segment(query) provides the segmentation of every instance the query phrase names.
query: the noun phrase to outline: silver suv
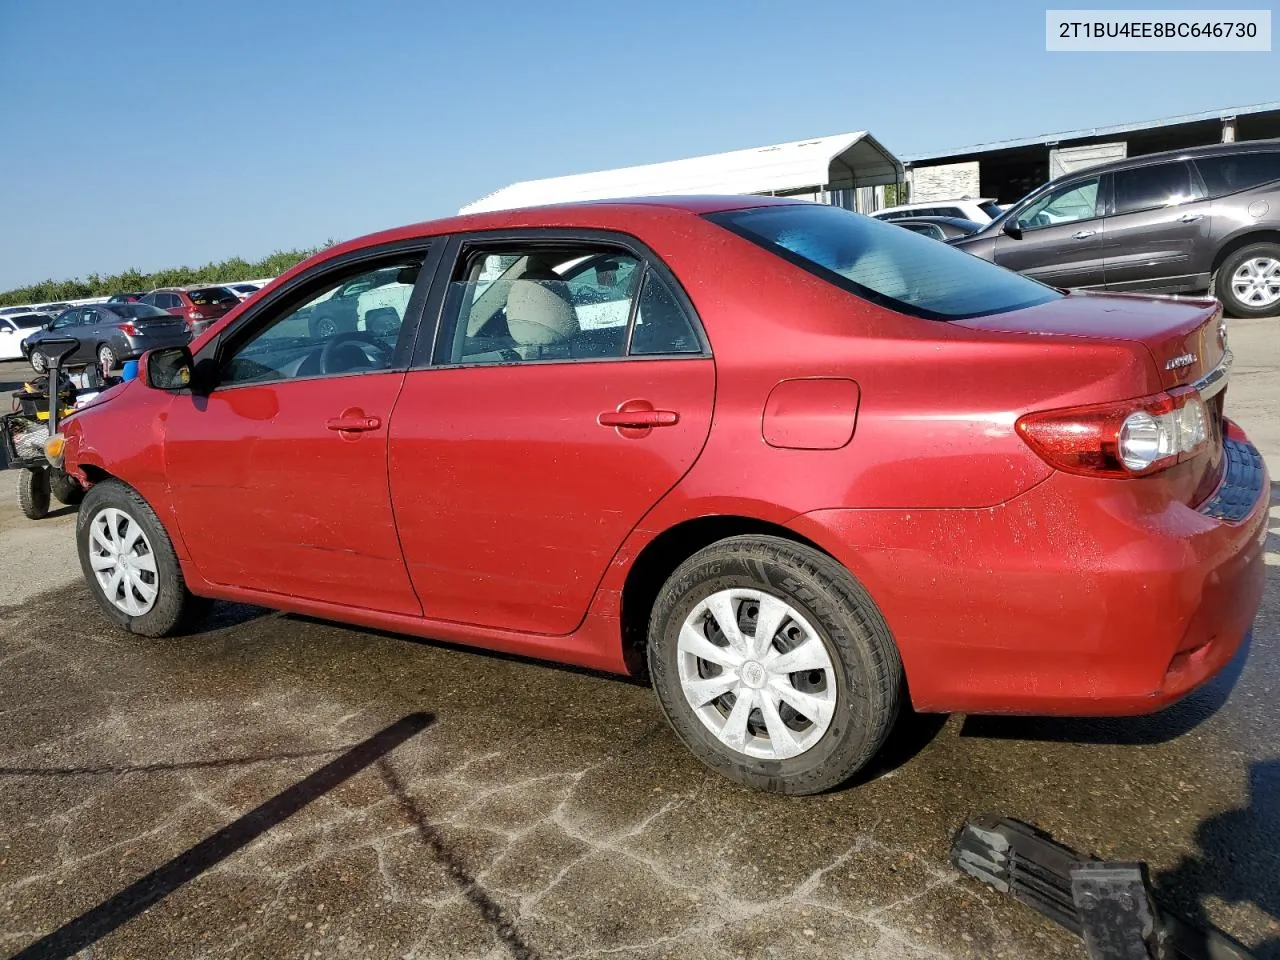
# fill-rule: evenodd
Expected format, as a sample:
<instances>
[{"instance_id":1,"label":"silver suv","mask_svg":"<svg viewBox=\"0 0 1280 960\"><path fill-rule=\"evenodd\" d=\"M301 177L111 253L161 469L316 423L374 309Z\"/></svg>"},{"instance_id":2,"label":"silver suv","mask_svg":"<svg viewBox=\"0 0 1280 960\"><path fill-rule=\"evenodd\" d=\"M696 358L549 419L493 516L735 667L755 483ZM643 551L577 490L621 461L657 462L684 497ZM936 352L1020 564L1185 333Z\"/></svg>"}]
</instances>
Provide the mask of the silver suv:
<instances>
[{"instance_id":1,"label":"silver suv","mask_svg":"<svg viewBox=\"0 0 1280 960\"><path fill-rule=\"evenodd\" d=\"M1216 145L1138 157L1073 172L1032 192L978 233L951 242L959 248L1057 287L1178 293L1209 290L1223 302L1230 316L1267 317L1280 315L1280 139Z\"/></svg>"}]
</instances>

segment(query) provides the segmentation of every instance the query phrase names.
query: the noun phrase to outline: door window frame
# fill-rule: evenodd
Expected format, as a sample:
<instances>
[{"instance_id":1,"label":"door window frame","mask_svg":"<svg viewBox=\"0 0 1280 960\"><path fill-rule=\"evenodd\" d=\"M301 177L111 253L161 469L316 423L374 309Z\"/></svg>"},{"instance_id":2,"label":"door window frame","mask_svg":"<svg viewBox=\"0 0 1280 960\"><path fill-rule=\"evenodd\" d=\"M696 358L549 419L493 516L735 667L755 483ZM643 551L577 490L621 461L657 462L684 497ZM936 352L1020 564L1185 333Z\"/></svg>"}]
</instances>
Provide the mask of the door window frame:
<instances>
[{"instance_id":1,"label":"door window frame","mask_svg":"<svg viewBox=\"0 0 1280 960\"><path fill-rule=\"evenodd\" d=\"M449 235L438 251L439 257L431 289L422 314L422 333L416 339L409 364L409 370L495 368L529 365L603 363L658 360L697 360L712 357L711 345L699 316L679 279L653 250L634 236L613 230L584 228L517 228L470 231ZM479 248L508 245L519 245L526 248L581 245L614 248L635 258L642 272L631 305L626 342L628 351L619 356L566 358L562 357L501 362L456 362L438 357L441 336L452 329L454 319L444 315L450 285L466 265L469 255ZM629 349L639 303L650 269L666 283L699 343L699 352L631 354Z\"/></svg>"},{"instance_id":2,"label":"door window frame","mask_svg":"<svg viewBox=\"0 0 1280 960\"><path fill-rule=\"evenodd\" d=\"M200 347L193 357L195 368L205 375L197 380L213 377L211 392L216 392L317 380L332 380L378 373L402 372L407 369L420 333L422 310L446 245L440 236L421 236L359 249L327 259L292 278L266 295L260 295L252 306ZM263 325L279 318L278 311L283 308L296 310L335 284L344 284L365 270L377 269L372 263L416 253L426 254L406 307L390 366L376 370L364 369L345 373L325 374L238 383L218 384L215 376L232 352Z\"/></svg>"}]
</instances>

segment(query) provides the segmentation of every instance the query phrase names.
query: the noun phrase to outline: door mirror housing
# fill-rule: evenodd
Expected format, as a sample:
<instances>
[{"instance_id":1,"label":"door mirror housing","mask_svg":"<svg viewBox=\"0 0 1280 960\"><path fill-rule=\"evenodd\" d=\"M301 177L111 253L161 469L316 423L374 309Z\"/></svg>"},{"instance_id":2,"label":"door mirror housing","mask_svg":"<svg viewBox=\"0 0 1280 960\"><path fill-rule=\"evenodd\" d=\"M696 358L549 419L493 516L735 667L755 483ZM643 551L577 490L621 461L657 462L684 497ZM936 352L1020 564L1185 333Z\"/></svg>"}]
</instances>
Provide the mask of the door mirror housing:
<instances>
[{"instance_id":1,"label":"door mirror housing","mask_svg":"<svg viewBox=\"0 0 1280 960\"><path fill-rule=\"evenodd\" d=\"M1011 217L1002 227L1003 233L1015 240L1019 240L1023 238L1023 230L1020 224Z\"/></svg>"},{"instance_id":2,"label":"door mirror housing","mask_svg":"<svg viewBox=\"0 0 1280 960\"><path fill-rule=\"evenodd\" d=\"M141 360L141 377L149 388L171 392L192 389L195 378L194 362L189 347L180 346L152 350L144 354Z\"/></svg>"}]
</instances>

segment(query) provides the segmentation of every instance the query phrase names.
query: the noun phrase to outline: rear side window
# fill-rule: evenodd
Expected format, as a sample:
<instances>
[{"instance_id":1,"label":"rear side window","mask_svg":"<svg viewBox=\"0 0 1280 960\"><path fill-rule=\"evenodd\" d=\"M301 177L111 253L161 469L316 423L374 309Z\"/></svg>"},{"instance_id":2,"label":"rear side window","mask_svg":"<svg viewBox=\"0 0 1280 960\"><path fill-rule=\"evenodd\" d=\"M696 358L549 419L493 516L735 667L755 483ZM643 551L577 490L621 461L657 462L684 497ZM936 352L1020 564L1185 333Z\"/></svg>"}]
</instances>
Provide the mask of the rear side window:
<instances>
[{"instance_id":1,"label":"rear side window","mask_svg":"<svg viewBox=\"0 0 1280 960\"><path fill-rule=\"evenodd\" d=\"M1002 313L1058 299L1061 295L1053 289L927 237L835 207L809 204L747 209L709 215L709 219L822 278L865 299L901 312L929 319L948 320Z\"/></svg>"},{"instance_id":2,"label":"rear side window","mask_svg":"<svg viewBox=\"0 0 1280 960\"><path fill-rule=\"evenodd\" d=\"M1195 163L1204 180L1210 195L1215 196L1231 193L1280 179L1280 151L1271 151L1195 158Z\"/></svg>"},{"instance_id":3,"label":"rear side window","mask_svg":"<svg viewBox=\"0 0 1280 960\"><path fill-rule=\"evenodd\" d=\"M1113 173L1114 210L1117 215L1177 205L1197 197L1192 187L1189 167L1185 162L1157 164Z\"/></svg>"}]
</instances>

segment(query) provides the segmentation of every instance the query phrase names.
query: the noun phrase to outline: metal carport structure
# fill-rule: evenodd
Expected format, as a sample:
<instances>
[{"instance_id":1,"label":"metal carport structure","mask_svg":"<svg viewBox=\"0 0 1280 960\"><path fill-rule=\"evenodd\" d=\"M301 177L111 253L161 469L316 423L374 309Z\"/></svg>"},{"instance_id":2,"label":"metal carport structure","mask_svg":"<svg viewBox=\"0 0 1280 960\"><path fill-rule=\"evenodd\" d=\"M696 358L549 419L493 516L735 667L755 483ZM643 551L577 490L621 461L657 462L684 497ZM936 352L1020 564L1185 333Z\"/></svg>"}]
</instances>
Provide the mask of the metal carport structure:
<instances>
[{"instance_id":1,"label":"metal carport structure","mask_svg":"<svg viewBox=\"0 0 1280 960\"><path fill-rule=\"evenodd\" d=\"M461 214L554 203L655 195L736 194L794 196L854 209L870 206L869 188L903 181L903 164L868 133L862 131L730 152L511 184L461 208Z\"/></svg>"}]
</instances>

